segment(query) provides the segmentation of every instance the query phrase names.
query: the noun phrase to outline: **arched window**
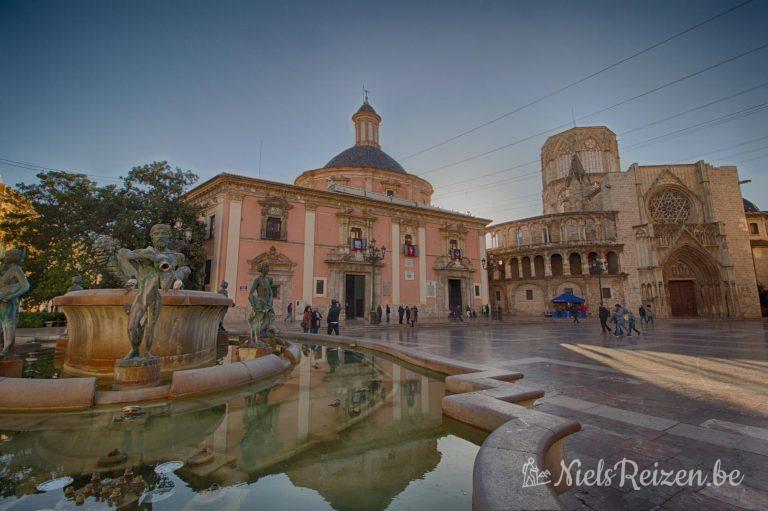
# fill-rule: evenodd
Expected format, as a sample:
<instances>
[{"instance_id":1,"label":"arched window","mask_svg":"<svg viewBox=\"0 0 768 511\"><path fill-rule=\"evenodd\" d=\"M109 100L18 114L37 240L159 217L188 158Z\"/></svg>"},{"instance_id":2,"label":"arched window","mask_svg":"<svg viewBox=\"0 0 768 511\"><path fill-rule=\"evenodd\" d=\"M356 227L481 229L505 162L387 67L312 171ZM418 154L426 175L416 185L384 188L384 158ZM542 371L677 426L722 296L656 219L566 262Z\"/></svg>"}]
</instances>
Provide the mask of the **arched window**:
<instances>
[{"instance_id":1,"label":"arched window","mask_svg":"<svg viewBox=\"0 0 768 511\"><path fill-rule=\"evenodd\" d=\"M509 260L510 272L510 278L517 280L521 279L519 268L519 263L518 258L514 257Z\"/></svg>"},{"instance_id":2,"label":"arched window","mask_svg":"<svg viewBox=\"0 0 768 511\"><path fill-rule=\"evenodd\" d=\"M535 276L538 278L543 278L545 271L545 264L544 257L540 255L534 256L534 266Z\"/></svg>"},{"instance_id":3,"label":"arched window","mask_svg":"<svg viewBox=\"0 0 768 511\"><path fill-rule=\"evenodd\" d=\"M749 225L749 229L750 235L759 235L759 229L757 223L750 223Z\"/></svg>"},{"instance_id":4,"label":"arched window","mask_svg":"<svg viewBox=\"0 0 768 511\"><path fill-rule=\"evenodd\" d=\"M607 273L612 274L619 274L619 257L615 252L611 251L606 254L607 266Z\"/></svg>"},{"instance_id":5,"label":"arched window","mask_svg":"<svg viewBox=\"0 0 768 511\"><path fill-rule=\"evenodd\" d=\"M522 227L519 227L517 231L517 242L518 246L523 244L524 237Z\"/></svg>"},{"instance_id":6,"label":"arched window","mask_svg":"<svg viewBox=\"0 0 768 511\"><path fill-rule=\"evenodd\" d=\"M526 256L522 258L522 268L523 278L531 278L531 262L530 257Z\"/></svg>"},{"instance_id":7,"label":"arched window","mask_svg":"<svg viewBox=\"0 0 768 511\"><path fill-rule=\"evenodd\" d=\"M590 252L588 255L589 274L593 274L593 275L597 273L597 269L596 267L598 258L598 254L594 252Z\"/></svg>"},{"instance_id":8,"label":"arched window","mask_svg":"<svg viewBox=\"0 0 768 511\"><path fill-rule=\"evenodd\" d=\"M571 275L582 275L582 259L579 253L574 252L570 254L569 259L569 267Z\"/></svg>"},{"instance_id":9,"label":"arched window","mask_svg":"<svg viewBox=\"0 0 768 511\"><path fill-rule=\"evenodd\" d=\"M553 276L559 276L563 275L563 257L559 254L553 254L550 259L551 269Z\"/></svg>"}]
</instances>

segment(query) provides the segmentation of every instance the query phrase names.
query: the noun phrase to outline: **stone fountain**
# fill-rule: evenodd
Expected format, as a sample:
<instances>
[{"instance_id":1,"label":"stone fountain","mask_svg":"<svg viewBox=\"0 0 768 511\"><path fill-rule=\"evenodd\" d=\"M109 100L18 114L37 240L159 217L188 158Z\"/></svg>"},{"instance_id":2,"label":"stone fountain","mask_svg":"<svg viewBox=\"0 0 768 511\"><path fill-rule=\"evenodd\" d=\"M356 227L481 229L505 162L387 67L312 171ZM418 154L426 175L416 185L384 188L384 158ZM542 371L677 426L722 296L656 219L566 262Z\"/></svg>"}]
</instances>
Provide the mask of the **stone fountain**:
<instances>
[{"instance_id":1,"label":"stone fountain","mask_svg":"<svg viewBox=\"0 0 768 511\"><path fill-rule=\"evenodd\" d=\"M160 374L212 364L216 358L216 340L220 319L233 301L218 293L184 290L183 284L190 271L184 263L184 255L169 249L171 226L159 224L151 228L152 245L144 249L132 250L121 248L115 239L103 236L94 242L95 259L108 271L127 285L122 289L97 289L72 291L53 300L67 316L68 340L63 369L65 374L117 379L121 388L156 384Z\"/></svg>"}]
</instances>

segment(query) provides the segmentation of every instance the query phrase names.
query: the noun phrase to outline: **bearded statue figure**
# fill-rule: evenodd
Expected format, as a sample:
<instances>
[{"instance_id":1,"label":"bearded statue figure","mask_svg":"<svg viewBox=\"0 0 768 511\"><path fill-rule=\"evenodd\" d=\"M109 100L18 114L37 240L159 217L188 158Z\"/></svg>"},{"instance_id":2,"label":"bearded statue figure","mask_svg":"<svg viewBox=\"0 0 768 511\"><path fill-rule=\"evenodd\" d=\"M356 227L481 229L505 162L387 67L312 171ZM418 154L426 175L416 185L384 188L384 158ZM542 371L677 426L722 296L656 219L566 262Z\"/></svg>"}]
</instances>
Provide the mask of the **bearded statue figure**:
<instances>
[{"instance_id":1,"label":"bearded statue figure","mask_svg":"<svg viewBox=\"0 0 768 511\"><path fill-rule=\"evenodd\" d=\"M274 321L275 317L273 306L273 283L272 278L268 276L269 266L268 262L264 261L258 265L259 276L254 279L249 292L249 301L252 309L249 317L250 333L250 340L252 345L260 344L260 339L270 337L274 337L276 330L272 325Z\"/></svg>"}]
</instances>

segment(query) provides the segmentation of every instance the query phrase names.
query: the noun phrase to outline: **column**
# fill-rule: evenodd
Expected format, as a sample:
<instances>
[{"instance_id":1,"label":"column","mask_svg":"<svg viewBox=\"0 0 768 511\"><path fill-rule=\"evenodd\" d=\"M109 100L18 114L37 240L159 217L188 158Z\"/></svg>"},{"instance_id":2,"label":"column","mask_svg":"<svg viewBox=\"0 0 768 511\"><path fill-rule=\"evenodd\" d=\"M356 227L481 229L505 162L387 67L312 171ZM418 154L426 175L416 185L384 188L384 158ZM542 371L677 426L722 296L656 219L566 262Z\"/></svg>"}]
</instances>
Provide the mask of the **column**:
<instances>
[{"instance_id":1,"label":"column","mask_svg":"<svg viewBox=\"0 0 768 511\"><path fill-rule=\"evenodd\" d=\"M224 278L229 284L234 292L232 296L236 297L239 287L237 278L238 276L238 271L240 235L240 231L242 208L242 197L233 197L230 202L228 228L227 233L226 260L224 274ZM212 284L211 290L214 285L219 286L218 282Z\"/></svg>"},{"instance_id":2,"label":"column","mask_svg":"<svg viewBox=\"0 0 768 511\"><path fill-rule=\"evenodd\" d=\"M221 244L223 229L222 230L223 216L223 204L224 200L221 196L217 201L216 207L214 213L215 216L214 221L214 252L212 257L211 280L210 286L211 290L217 290L220 283L221 277L218 272L221 270L223 276L223 266L220 262L221 254ZM230 292L237 292L236 283L232 283L233 287Z\"/></svg>"},{"instance_id":3,"label":"column","mask_svg":"<svg viewBox=\"0 0 768 511\"><path fill-rule=\"evenodd\" d=\"M588 261L588 253L580 253L581 257L581 271L582 275L586 275L589 274Z\"/></svg>"},{"instance_id":4,"label":"column","mask_svg":"<svg viewBox=\"0 0 768 511\"><path fill-rule=\"evenodd\" d=\"M310 304L312 300L315 242L315 232L316 214L315 207L305 203L305 221L303 271L302 296L305 304Z\"/></svg>"},{"instance_id":5,"label":"column","mask_svg":"<svg viewBox=\"0 0 768 511\"><path fill-rule=\"evenodd\" d=\"M489 295L489 287L487 271L483 269L480 274L481 278L481 300L483 305L490 304ZM480 258L486 260L487 264L490 264L486 250L486 239L485 235L481 234L478 237Z\"/></svg>"},{"instance_id":6,"label":"column","mask_svg":"<svg viewBox=\"0 0 768 511\"><path fill-rule=\"evenodd\" d=\"M392 379L393 419L397 421L401 420L402 415L401 392L401 369L399 365L393 364L392 367Z\"/></svg>"},{"instance_id":7,"label":"column","mask_svg":"<svg viewBox=\"0 0 768 511\"><path fill-rule=\"evenodd\" d=\"M550 254L546 254L542 257L544 257L544 276L547 277L552 275L551 262L551 256Z\"/></svg>"},{"instance_id":8,"label":"column","mask_svg":"<svg viewBox=\"0 0 768 511\"><path fill-rule=\"evenodd\" d=\"M309 430L310 402L310 366L311 362L310 357L302 356L299 365L299 385L298 408L297 418L298 422L298 439L302 441L307 439Z\"/></svg>"},{"instance_id":9,"label":"column","mask_svg":"<svg viewBox=\"0 0 768 511\"><path fill-rule=\"evenodd\" d=\"M427 278L426 255L426 249L427 245L426 240L426 231L425 227L421 226L418 228L419 256L418 254L419 263L419 294L420 304L426 304L427 300L426 295Z\"/></svg>"},{"instance_id":10,"label":"column","mask_svg":"<svg viewBox=\"0 0 768 511\"><path fill-rule=\"evenodd\" d=\"M429 414L430 405L429 402L429 393L430 389L429 384L429 378L425 376L421 376L421 406L422 414L426 416Z\"/></svg>"},{"instance_id":11,"label":"column","mask_svg":"<svg viewBox=\"0 0 768 511\"><path fill-rule=\"evenodd\" d=\"M391 301L395 309L400 302L400 263L401 255L400 251L399 226L398 222L393 222L391 228L391 267L392 271L391 284Z\"/></svg>"},{"instance_id":12,"label":"column","mask_svg":"<svg viewBox=\"0 0 768 511\"><path fill-rule=\"evenodd\" d=\"M522 260L522 256L518 256L517 258L518 270L518 274L520 279L524 279L525 277L523 271Z\"/></svg>"}]
</instances>

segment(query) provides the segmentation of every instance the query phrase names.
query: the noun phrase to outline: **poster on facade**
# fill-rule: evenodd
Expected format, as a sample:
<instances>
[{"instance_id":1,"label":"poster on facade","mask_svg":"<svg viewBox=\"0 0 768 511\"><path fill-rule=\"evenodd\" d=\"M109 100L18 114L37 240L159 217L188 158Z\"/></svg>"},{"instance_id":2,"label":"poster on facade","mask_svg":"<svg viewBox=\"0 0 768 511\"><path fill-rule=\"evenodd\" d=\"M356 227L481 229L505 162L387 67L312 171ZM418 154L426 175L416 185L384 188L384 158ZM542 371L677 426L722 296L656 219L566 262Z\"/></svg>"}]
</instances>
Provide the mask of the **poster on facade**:
<instances>
[{"instance_id":1,"label":"poster on facade","mask_svg":"<svg viewBox=\"0 0 768 511\"><path fill-rule=\"evenodd\" d=\"M407 271L409 272L405 272L405 280L415 280L415 273L412 271Z\"/></svg>"},{"instance_id":2,"label":"poster on facade","mask_svg":"<svg viewBox=\"0 0 768 511\"><path fill-rule=\"evenodd\" d=\"M426 294L427 298L436 298L436 282L434 281L428 281L426 287Z\"/></svg>"},{"instance_id":3,"label":"poster on facade","mask_svg":"<svg viewBox=\"0 0 768 511\"><path fill-rule=\"evenodd\" d=\"M405 267L409 267L410 268L414 267L414 259L405 259Z\"/></svg>"}]
</instances>

